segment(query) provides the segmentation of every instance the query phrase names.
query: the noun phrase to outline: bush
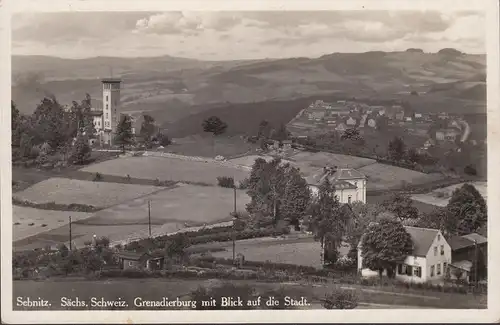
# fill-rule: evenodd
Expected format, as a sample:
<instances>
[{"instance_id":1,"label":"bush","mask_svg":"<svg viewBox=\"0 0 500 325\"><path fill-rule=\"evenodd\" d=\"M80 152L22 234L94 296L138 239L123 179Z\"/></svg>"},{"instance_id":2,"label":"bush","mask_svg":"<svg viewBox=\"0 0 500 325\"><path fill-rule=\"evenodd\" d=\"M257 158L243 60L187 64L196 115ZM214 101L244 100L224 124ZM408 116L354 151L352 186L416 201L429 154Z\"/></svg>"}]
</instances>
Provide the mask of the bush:
<instances>
[{"instance_id":1,"label":"bush","mask_svg":"<svg viewBox=\"0 0 500 325\"><path fill-rule=\"evenodd\" d=\"M329 309L355 309L358 305L358 297L355 291L351 290L337 289L333 293L326 296L323 304L324 308Z\"/></svg>"},{"instance_id":2,"label":"bush","mask_svg":"<svg viewBox=\"0 0 500 325\"><path fill-rule=\"evenodd\" d=\"M98 172L97 172L94 177L93 181L101 181L102 179L102 175Z\"/></svg>"},{"instance_id":3,"label":"bush","mask_svg":"<svg viewBox=\"0 0 500 325\"><path fill-rule=\"evenodd\" d=\"M218 186L226 188L234 188L235 186L234 178L233 177L219 176L221 177L217 177L218 185Z\"/></svg>"},{"instance_id":4,"label":"bush","mask_svg":"<svg viewBox=\"0 0 500 325\"><path fill-rule=\"evenodd\" d=\"M243 180L239 182L239 189L244 190L248 188L249 180L250 179L247 178L243 179Z\"/></svg>"},{"instance_id":5,"label":"bush","mask_svg":"<svg viewBox=\"0 0 500 325\"><path fill-rule=\"evenodd\" d=\"M467 165L466 167L465 165L464 172L465 174L473 176L477 175L477 171L475 167L471 165Z\"/></svg>"}]
</instances>

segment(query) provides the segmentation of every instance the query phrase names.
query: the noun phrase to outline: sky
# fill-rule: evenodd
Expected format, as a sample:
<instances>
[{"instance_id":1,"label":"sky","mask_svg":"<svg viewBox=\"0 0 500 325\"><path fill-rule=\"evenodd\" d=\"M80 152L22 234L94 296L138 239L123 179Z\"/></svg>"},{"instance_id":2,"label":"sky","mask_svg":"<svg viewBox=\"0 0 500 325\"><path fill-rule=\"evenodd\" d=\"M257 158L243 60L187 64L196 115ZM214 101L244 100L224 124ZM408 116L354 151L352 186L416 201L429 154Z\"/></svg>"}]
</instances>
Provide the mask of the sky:
<instances>
[{"instance_id":1,"label":"sky","mask_svg":"<svg viewBox=\"0 0 500 325\"><path fill-rule=\"evenodd\" d=\"M68 58L80 58L101 56L132 57L160 56L164 55L209 60L253 59L295 57L315 57L336 52L397 51L418 47L426 52L436 52L441 49L451 47L467 53L485 53L485 13L478 11L352 11L242 11L238 12L223 11L115 12L57 12L15 13L12 17L12 54L27 55L47 55Z\"/></svg>"}]
</instances>

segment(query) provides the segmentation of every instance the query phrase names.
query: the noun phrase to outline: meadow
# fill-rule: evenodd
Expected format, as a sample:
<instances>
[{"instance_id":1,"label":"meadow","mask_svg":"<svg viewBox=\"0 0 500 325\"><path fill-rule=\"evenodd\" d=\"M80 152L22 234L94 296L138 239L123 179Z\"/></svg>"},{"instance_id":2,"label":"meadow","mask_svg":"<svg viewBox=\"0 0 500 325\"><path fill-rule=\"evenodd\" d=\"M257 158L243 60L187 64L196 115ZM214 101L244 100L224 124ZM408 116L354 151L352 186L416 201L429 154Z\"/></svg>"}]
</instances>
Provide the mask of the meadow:
<instances>
[{"instance_id":1,"label":"meadow","mask_svg":"<svg viewBox=\"0 0 500 325\"><path fill-rule=\"evenodd\" d=\"M80 212L70 212L62 211L44 210L26 207L12 205L13 241L17 241L37 234L61 227L69 223L69 216L71 216L73 221L79 221L91 217L92 214Z\"/></svg>"},{"instance_id":2,"label":"meadow","mask_svg":"<svg viewBox=\"0 0 500 325\"><path fill-rule=\"evenodd\" d=\"M424 194L416 194L412 196L413 200L431 205L443 207L447 205L452 195L453 191L460 187L466 183L461 183L442 188L440 188ZM474 186L479 192L483 198L487 201L487 182L471 182L470 184Z\"/></svg>"},{"instance_id":3,"label":"meadow","mask_svg":"<svg viewBox=\"0 0 500 325\"><path fill-rule=\"evenodd\" d=\"M248 173L242 169L234 168L211 162L194 161L185 159L158 157L150 157L129 157L106 161L88 166L80 170L87 172L94 173L98 172L105 175L111 175L122 176L129 175L134 178L158 179L161 181L174 181L205 184L210 185L217 185L217 177L222 176L233 177L236 181L240 181L247 177Z\"/></svg>"},{"instance_id":4,"label":"meadow","mask_svg":"<svg viewBox=\"0 0 500 325\"><path fill-rule=\"evenodd\" d=\"M149 229L148 200L150 204L152 235L157 236L178 231L187 227L198 226L226 221L231 219L230 214L234 209L234 193L232 189L213 187L180 184L172 188L162 190L151 194L133 198L121 203L94 213L89 218L75 220L72 227L73 242L79 247L83 246L85 241L91 240L93 235L107 237L113 242L127 241L148 236ZM69 227L66 223L46 231L44 227L39 231L30 233L31 237L18 241L14 245L17 250L30 249L37 247L44 247L48 244L52 245L69 240ZM244 210L249 199L245 192L238 190L236 196L237 210ZM40 215L46 213L47 217L51 215L49 210L38 210ZM66 217L73 214L66 211ZM77 191L72 195L77 196Z\"/></svg>"},{"instance_id":5,"label":"meadow","mask_svg":"<svg viewBox=\"0 0 500 325\"><path fill-rule=\"evenodd\" d=\"M58 204L80 204L91 205L97 207L107 207L164 189L161 187L130 184L123 184L115 183L86 181L74 179L54 177L40 182L22 191L16 193L12 196L17 199L39 204L50 202L54 202Z\"/></svg>"}]
</instances>

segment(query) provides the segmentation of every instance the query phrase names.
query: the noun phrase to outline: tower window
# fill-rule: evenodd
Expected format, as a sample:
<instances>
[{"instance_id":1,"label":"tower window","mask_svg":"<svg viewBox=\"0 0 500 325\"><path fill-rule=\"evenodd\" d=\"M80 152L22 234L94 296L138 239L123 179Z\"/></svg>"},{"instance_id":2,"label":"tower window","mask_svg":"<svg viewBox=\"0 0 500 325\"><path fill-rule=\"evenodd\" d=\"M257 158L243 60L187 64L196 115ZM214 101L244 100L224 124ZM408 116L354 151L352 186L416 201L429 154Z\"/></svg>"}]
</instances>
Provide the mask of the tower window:
<instances>
[{"instance_id":1,"label":"tower window","mask_svg":"<svg viewBox=\"0 0 500 325\"><path fill-rule=\"evenodd\" d=\"M109 99L107 95L106 97L106 101L109 101Z\"/></svg>"},{"instance_id":2,"label":"tower window","mask_svg":"<svg viewBox=\"0 0 500 325\"><path fill-rule=\"evenodd\" d=\"M348 204L351 204L352 197L350 196L348 196Z\"/></svg>"},{"instance_id":3,"label":"tower window","mask_svg":"<svg viewBox=\"0 0 500 325\"><path fill-rule=\"evenodd\" d=\"M109 108L107 103L106 105L106 109L108 109Z\"/></svg>"},{"instance_id":4,"label":"tower window","mask_svg":"<svg viewBox=\"0 0 500 325\"><path fill-rule=\"evenodd\" d=\"M106 119L110 118L109 117L108 113L106 113Z\"/></svg>"}]
</instances>

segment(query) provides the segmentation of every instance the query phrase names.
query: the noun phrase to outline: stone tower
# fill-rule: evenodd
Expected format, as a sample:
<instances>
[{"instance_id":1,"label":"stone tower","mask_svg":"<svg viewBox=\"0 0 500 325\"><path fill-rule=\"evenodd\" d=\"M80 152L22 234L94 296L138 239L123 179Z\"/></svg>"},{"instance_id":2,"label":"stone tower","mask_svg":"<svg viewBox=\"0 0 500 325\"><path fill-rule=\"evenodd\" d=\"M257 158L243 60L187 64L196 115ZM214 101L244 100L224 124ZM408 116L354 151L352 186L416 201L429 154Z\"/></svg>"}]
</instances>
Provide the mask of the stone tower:
<instances>
[{"instance_id":1,"label":"stone tower","mask_svg":"<svg viewBox=\"0 0 500 325\"><path fill-rule=\"evenodd\" d=\"M117 126L120 121L121 112L120 105L120 98L121 80L119 79L110 78L102 80L103 97L102 101L103 105L103 122L104 138L104 142L111 145L116 132Z\"/></svg>"}]
</instances>

